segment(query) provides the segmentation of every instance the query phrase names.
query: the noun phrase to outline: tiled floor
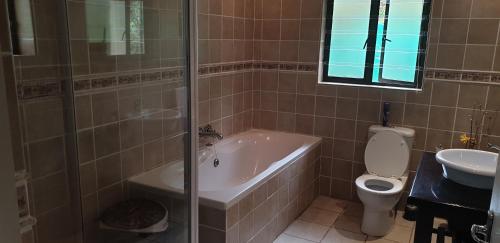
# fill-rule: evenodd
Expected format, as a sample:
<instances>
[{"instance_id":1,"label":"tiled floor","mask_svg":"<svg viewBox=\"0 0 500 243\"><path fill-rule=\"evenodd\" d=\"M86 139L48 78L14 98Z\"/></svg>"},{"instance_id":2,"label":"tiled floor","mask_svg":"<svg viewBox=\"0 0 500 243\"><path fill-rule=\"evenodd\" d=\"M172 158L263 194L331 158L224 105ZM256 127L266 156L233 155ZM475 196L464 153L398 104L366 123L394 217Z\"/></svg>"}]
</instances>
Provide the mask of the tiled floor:
<instances>
[{"instance_id":1,"label":"tiled floor","mask_svg":"<svg viewBox=\"0 0 500 243\"><path fill-rule=\"evenodd\" d=\"M376 243L406 243L413 242L412 238L414 229L414 223L403 219L401 211L398 213L393 230L387 236L380 238L370 237L362 233L360 228L363 208L361 204L343 201L321 196L314 201L312 205L275 240L275 243L309 243L313 242L338 243L365 242Z\"/></svg>"}]
</instances>

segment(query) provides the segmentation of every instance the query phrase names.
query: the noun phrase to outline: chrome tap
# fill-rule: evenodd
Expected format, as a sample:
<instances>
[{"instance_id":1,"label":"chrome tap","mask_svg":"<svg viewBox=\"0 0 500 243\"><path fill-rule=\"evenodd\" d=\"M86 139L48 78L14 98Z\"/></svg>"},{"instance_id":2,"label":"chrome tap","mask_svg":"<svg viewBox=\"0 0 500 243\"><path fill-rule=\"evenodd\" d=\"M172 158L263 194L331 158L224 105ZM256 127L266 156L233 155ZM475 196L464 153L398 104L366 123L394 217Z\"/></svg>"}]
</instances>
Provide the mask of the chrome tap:
<instances>
[{"instance_id":1,"label":"chrome tap","mask_svg":"<svg viewBox=\"0 0 500 243\"><path fill-rule=\"evenodd\" d=\"M202 137L210 137L215 138L219 140L221 140L223 139L223 135L215 130L211 125L207 125L203 127L200 127L199 130L199 136Z\"/></svg>"},{"instance_id":2,"label":"chrome tap","mask_svg":"<svg viewBox=\"0 0 500 243\"><path fill-rule=\"evenodd\" d=\"M500 152L500 146L489 143L488 144L488 148L496 150L499 152Z\"/></svg>"}]
</instances>

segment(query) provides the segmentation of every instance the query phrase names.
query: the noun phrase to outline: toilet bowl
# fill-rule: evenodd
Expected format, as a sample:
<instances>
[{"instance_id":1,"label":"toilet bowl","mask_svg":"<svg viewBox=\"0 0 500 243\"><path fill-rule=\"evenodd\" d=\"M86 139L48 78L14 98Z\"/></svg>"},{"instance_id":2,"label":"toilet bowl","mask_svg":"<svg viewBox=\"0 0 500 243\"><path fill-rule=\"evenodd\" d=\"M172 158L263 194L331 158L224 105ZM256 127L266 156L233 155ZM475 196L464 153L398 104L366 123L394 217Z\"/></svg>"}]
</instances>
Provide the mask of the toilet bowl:
<instances>
[{"instance_id":1,"label":"toilet bowl","mask_svg":"<svg viewBox=\"0 0 500 243\"><path fill-rule=\"evenodd\" d=\"M371 135L365 151L365 164L368 171L356 179L357 194L364 206L363 219L361 229L364 233L373 236L383 236L389 233L394 224L395 218L394 209L401 197L402 193L407 181L407 172L410 150L414 135L414 131L407 128L386 128L378 126L373 126L369 128Z\"/></svg>"},{"instance_id":2,"label":"toilet bowl","mask_svg":"<svg viewBox=\"0 0 500 243\"><path fill-rule=\"evenodd\" d=\"M404 176L399 179L380 177L366 173L356 179L355 183L357 187L357 192L358 196L364 205L363 221L361 227L362 231L367 234L373 236L384 236L391 230L394 223L394 208L400 199L407 180L407 176Z\"/></svg>"}]
</instances>

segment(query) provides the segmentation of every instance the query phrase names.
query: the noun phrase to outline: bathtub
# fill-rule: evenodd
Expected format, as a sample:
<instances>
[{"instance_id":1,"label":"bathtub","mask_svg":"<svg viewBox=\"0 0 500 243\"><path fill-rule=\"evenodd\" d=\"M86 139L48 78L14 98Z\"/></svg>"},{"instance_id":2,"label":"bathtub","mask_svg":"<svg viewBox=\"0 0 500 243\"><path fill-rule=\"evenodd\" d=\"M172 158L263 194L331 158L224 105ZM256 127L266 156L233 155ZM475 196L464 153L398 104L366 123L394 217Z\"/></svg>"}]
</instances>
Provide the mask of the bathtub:
<instances>
[{"instance_id":1,"label":"bathtub","mask_svg":"<svg viewBox=\"0 0 500 243\"><path fill-rule=\"evenodd\" d=\"M199 167L198 171L199 177L199 198L200 204L224 210L229 208L282 171L290 166L290 164L311 151L318 150L321 138L311 136L264 130L252 129L226 138L215 145L204 149L199 152ZM161 190L182 193L184 184L184 165L182 161L165 165L130 179L129 182L139 185ZM216 154L220 162L218 166L214 166L214 161Z\"/></svg>"}]
</instances>

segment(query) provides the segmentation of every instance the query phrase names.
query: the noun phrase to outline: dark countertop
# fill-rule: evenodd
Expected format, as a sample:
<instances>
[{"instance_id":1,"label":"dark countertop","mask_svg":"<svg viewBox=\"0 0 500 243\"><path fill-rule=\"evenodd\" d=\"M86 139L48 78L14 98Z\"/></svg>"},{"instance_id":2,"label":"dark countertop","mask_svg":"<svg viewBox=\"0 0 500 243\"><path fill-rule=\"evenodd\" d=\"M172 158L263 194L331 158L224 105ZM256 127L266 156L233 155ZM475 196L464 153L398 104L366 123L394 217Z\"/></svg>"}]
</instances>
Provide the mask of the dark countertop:
<instances>
[{"instance_id":1,"label":"dark countertop","mask_svg":"<svg viewBox=\"0 0 500 243\"><path fill-rule=\"evenodd\" d=\"M420 164L417 170L411 191L407 203L416 205L420 207L425 207L432 208L438 216L441 210L450 211L447 213L479 213L484 212L486 214L489 209L492 191L480 189L464 186L447 179L442 176L443 170L441 165L436 161L434 153L424 153Z\"/></svg>"}]
</instances>

